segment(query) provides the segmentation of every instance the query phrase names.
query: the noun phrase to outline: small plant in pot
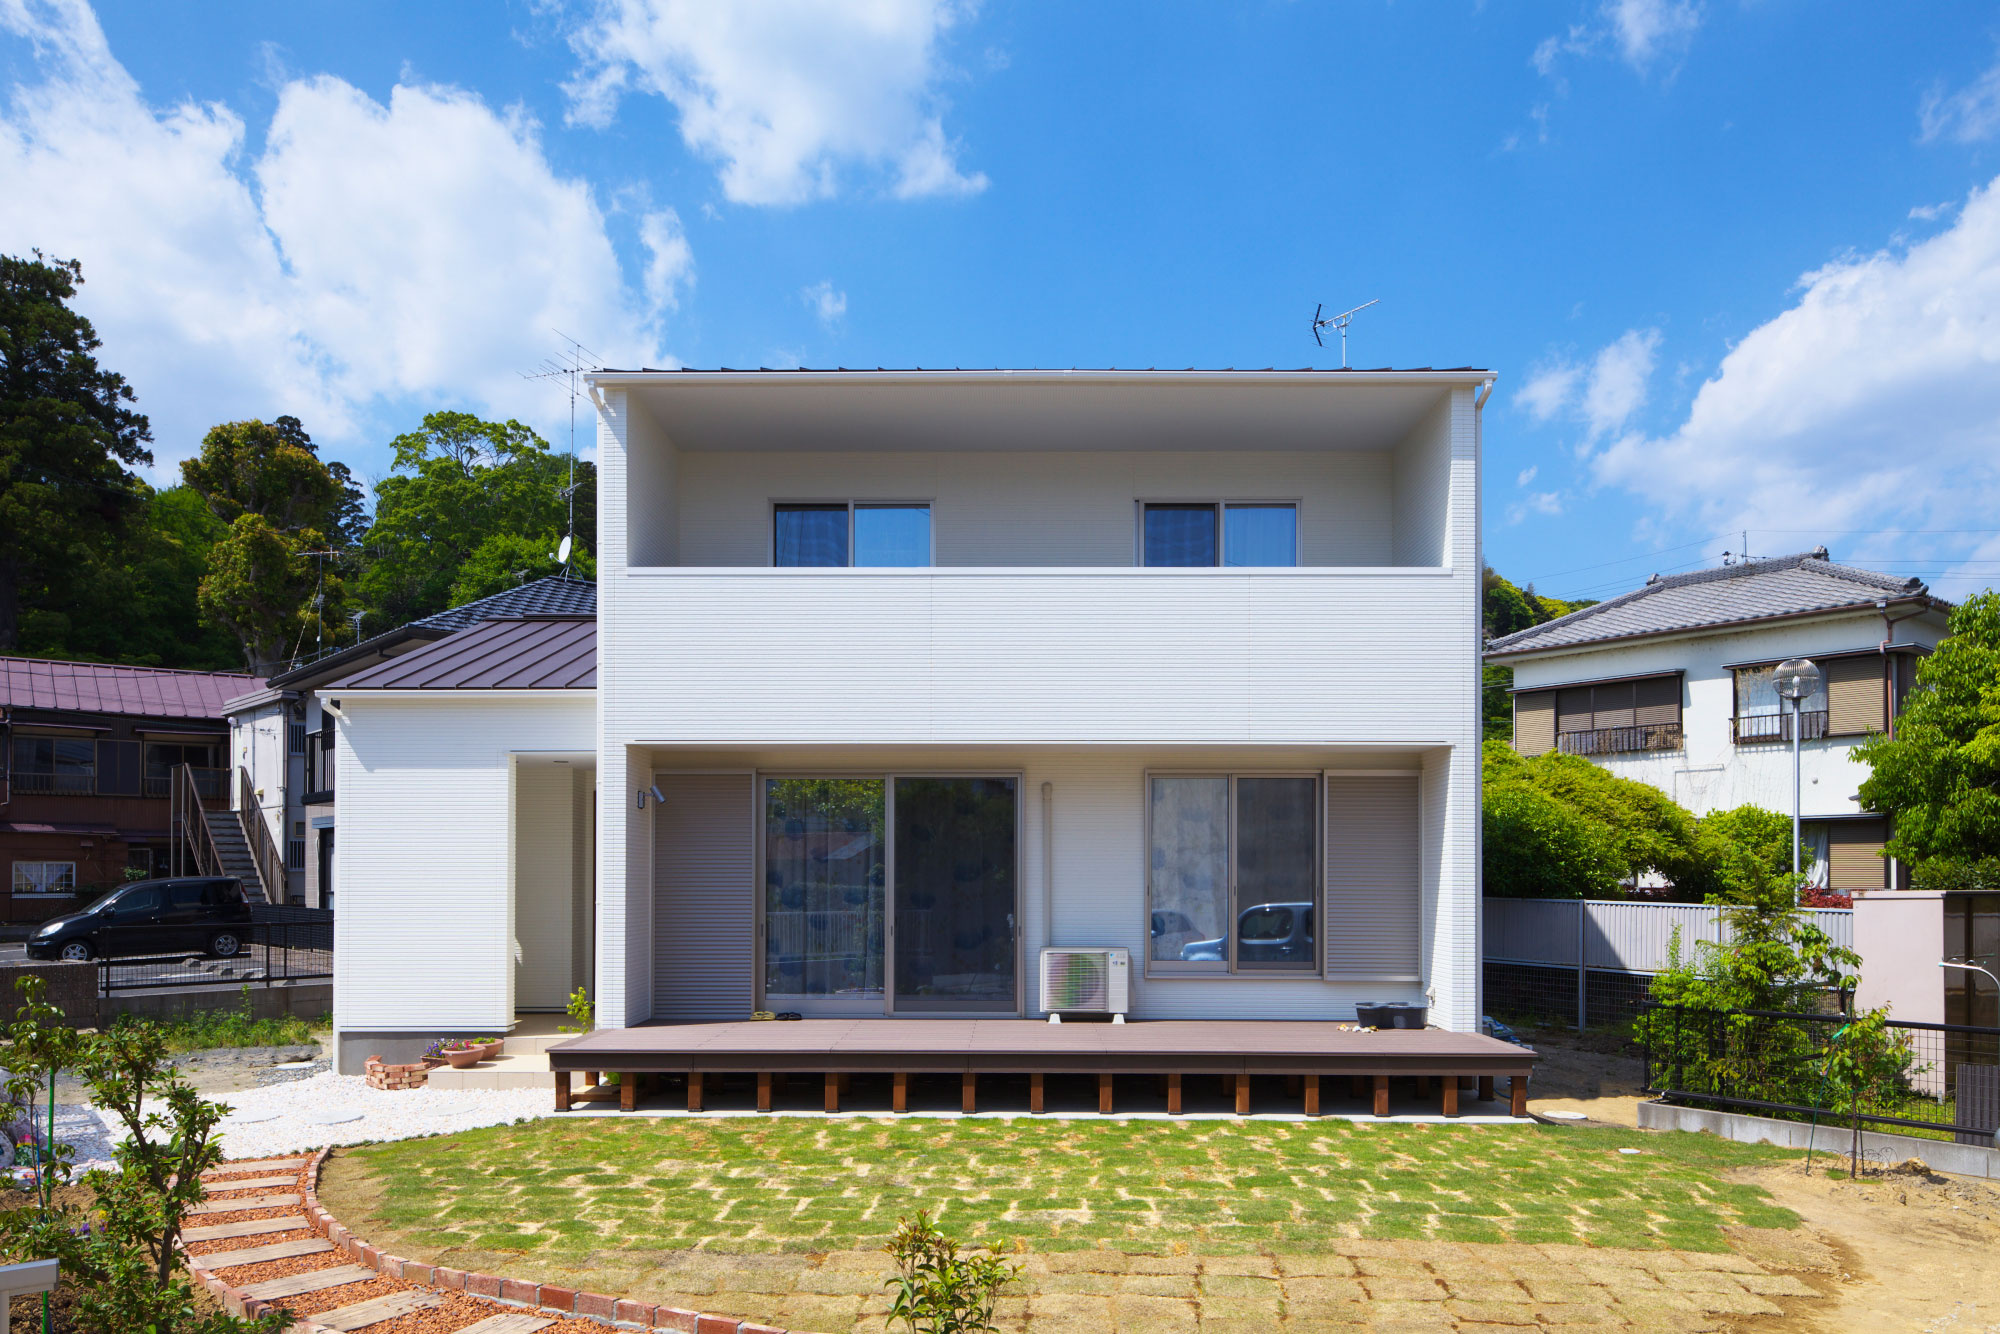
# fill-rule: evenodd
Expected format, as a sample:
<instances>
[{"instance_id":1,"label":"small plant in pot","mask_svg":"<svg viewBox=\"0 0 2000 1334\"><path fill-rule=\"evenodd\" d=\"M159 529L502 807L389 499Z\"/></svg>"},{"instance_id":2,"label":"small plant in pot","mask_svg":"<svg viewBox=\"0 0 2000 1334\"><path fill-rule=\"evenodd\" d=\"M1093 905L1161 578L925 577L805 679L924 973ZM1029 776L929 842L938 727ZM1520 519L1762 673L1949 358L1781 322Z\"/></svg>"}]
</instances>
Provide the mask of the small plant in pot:
<instances>
[{"instance_id":1,"label":"small plant in pot","mask_svg":"<svg viewBox=\"0 0 2000 1334\"><path fill-rule=\"evenodd\" d=\"M457 1038L443 1043L439 1053L453 1069L465 1069L490 1056L489 1048L496 1045L484 1039L470 1038Z\"/></svg>"}]
</instances>

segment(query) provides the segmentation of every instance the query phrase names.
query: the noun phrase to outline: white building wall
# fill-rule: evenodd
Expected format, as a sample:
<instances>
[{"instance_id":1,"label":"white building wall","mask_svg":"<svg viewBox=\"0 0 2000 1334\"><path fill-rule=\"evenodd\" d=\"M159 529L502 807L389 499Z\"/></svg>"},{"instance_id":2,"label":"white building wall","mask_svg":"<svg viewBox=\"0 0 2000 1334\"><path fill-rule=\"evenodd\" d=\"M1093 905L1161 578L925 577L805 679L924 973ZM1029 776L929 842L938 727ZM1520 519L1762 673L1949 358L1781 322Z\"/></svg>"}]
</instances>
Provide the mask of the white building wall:
<instances>
[{"instance_id":1,"label":"white building wall","mask_svg":"<svg viewBox=\"0 0 2000 1334\"><path fill-rule=\"evenodd\" d=\"M513 779L514 797L512 894L515 907L512 940L514 972L513 1008L520 1010L563 1009L569 989L575 884L575 779L570 765L516 756Z\"/></svg>"},{"instance_id":2,"label":"white building wall","mask_svg":"<svg viewBox=\"0 0 2000 1334\"><path fill-rule=\"evenodd\" d=\"M1734 675L1723 665L1856 650L1878 645L1885 635L1881 616L1849 614L1781 622L1730 632L1660 638L1537 657L1513 663L1516 691L1680 669L1685 671L1683 703L1684 749L1591 757L1613 773L1655 786L1698 815L1748 804L1788 813L1792 803L1792 756L1789 742L1739 746L1730 738L1734 706ZM1869 769L1851 755L1864 737L1830 737L1801 743L1801 813L1807 818L1852 815L1863 811L1856 794ZM1897 641L1932 646L1942 637L1943 618L1927 615L1895 626Z\"/></svg>"},{"instance_id":3,"label":"white building wall","mask_svg":"<svg viewBox=\"0 0 2000 1334\"><path fill-rule=\"evenodd\" d=\"M334 1021L337 1032L503 1032L513 1020L512 817L516 758L555 754L588 755L593 745L593 705L588 695L508 696L432 691L418 698L343 692L337 775L341 821L335 848L337 894Z\"/></svg>"}]
</instances>

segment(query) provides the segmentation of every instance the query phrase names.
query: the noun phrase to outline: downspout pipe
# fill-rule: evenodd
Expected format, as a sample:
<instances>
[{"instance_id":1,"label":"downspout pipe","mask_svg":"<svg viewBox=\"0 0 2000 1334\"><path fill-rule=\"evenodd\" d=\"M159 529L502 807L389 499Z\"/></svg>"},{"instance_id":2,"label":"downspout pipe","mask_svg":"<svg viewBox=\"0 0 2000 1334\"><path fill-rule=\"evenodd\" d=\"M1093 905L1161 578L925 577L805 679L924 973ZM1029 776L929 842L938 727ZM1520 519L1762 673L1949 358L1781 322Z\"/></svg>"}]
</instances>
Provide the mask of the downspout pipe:
<instances>
[{"instance_id":1,"label":"downspout pipe","mask_svg":"<svg viewBox=\"0 0 2000 1334\"><path fill-rule=\"evenodd\" d=\"M1891 674L1892 669L1889 660L1889 649L1894 646L1894 626L1902 621L1912 619L1922 615L1926 609L1922 607L1903 616L1891 617L1888 613L1889 603L1885 600L1878 600L1875 605L1884 622L1884 637L1878 647L1878 653L1884 660L1883 684L1884 696L1884 718L1887 735L1893 738L1895 734L1895 692Z\"/></svg>"},{"instance_id":2,"label":"downspout pipe","mask_svg":"<svg viewBox=\"0 0 2000 1334\"><path fill-rule=\"evenodd\" d=\"M1045 947L1054 945L1053 838L1053 783L1045 780L1040 787L1042 826L1042 897L1043 937ZM1045 997L1040 992L1041 982L1038 967L1037 972L1037 1001L1046 1013Z\"/></svg>"}]
</instances>

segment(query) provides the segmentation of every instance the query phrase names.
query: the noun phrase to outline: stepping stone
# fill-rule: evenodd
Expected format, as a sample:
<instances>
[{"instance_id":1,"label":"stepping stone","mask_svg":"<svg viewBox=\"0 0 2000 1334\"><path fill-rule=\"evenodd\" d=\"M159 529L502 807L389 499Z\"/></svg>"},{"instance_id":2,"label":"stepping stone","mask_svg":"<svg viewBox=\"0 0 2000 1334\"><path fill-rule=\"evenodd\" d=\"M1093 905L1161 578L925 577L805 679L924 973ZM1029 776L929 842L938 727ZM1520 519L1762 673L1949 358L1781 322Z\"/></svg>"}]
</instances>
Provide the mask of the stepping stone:
<instances>
[{"instance_id":1,"label":"stepping stone","mask_svg":"<svg viewBox=\"0 0 2000 1334\"><path fill-rule=\"evenodd\" d=\"M290 1168L294 1169L303 1168L311 1160L307 1157L288 1157L218 1163L206 1173L205 1177L225 1173L237 1173L254 1170Z\"/></svg>"},{"instance_id":2,"label":"stepping stone","mask_svg":"<svg viewBox=\"0 0 2000 1334\"><path fill-rule=\"evenodd\" d=\"M418 1291L398 1291L379 1297L341 1307L311 1316L312 1321L322 1327L338 1331L350 1331L416 1311L441 1305L443 1299L435 1294Z\"/></svg>"},{"instance_id":3,"label":"stepping stone","mask_svg":"<svg viewBox=\"0 0 2000 1334\"><path fill-rule=\"evenodd\" d=\"M358 1121L367 1114L361 1111L333 1110L304 1118L309 1124L322 1125L335 1125Z\"/></svg>"},{"instance_id":4,"label":"stepping stone","mask_svg":"<svg viewBox=\"0 0 2000 1334\"><path fill-rule=\"evenodd\" d=\"M210 1200L191 1206L185 1211L189 1215L204 1215L245 1210L297 1206L303 1198L297 1193L287 1194L268 1194L249 1196L234 1199Z\"/></svg>"},{"instance_id":5,"label":"stepping stone","mask_svg":"<svg viewBox=\"0 0 2000 1334\"><path fill-rule=\"evenodd\" d=\"M272 1112L262 1113L233 1114L225 1118L225 1125L239 1125L263 1123L278 1119L280 1113Z\"/></svg>"},{"instance_id":6,"label":"stepping stone","mask_svg":"<svg viewBox=\"0 0 2000 1334\"><path fill-rule=\"evenodd\" d=\"M209 1191L228 1191L258 1189L296 1189L298 1183L296 1175L217 1180L213 1178L204 1178L204 1184Z\"/></svg>"},{"instance_id":7,"label":"stepping stone","mask_svg":"<svg viewBox=\"0 0 2000 1334\"><path fill-rule=\"evenodd\" d=\"M272 1300L378 1278L379 1274L374 1269L359 1265L350 1264L276 1278L246 1285L239 1290L243 1296L260 1300Z\"/></svg>"},{"instance_id":8,"label":"stepping stone","mask_svg":"<svg viewBox=\"0 0 2000 1334\"><path fill-rule=\"evenodd\" d=\"M460 1329L454 1334L531 1334L556 1323L553 1319L524 1314L509 1313L495 1316Z\"/></svg>"},{"instance_id":9,"label":"stepping stone","mask_svg":"<svg viewBox=\"0 0 2000 1334\"><path fill-rule=\"evenodd\" d=\"M209 1269L219 1269L322 1253L333 1250L332 1243L316 1237L285 1241L210 1253L196 1257Z\"/></svg>"},{"instance_id":10,"label":"stepping stone","mask_svg":"<svg viewBox=\"0 0 2000 1334\"><path fill-rule=\"evenodd\" d=\"M181 1235L185 1241L224 1240L307 1228L307 1221L302 1215L289 1215L275 1218L242 1221L184 1229Z\"/></svg>"}]
</instances>

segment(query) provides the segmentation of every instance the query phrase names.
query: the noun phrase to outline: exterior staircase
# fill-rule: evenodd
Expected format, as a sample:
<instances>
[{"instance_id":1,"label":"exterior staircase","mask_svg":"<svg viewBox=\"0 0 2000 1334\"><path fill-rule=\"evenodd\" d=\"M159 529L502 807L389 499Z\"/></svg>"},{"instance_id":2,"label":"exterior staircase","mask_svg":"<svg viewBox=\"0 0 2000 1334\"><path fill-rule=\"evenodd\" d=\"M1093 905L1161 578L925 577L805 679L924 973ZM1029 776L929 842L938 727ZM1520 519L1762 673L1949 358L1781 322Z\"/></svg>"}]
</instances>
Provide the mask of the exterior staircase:
<instances>
[{"instance_id":1,"label":"exterior staircase","mask_svg":"<svg viewBox=\"0 0 2000 1334\"><path fill-rule=\"evenodd\" d=\"M274 899L259 870L257 861L251 851L249 837L242 823L242 812L214 809L203 811L214 849L221 861L221 874L237 877L243 884L246 896L253 902L283 902L282 896Z\"/></svg>"}]
</instances>

